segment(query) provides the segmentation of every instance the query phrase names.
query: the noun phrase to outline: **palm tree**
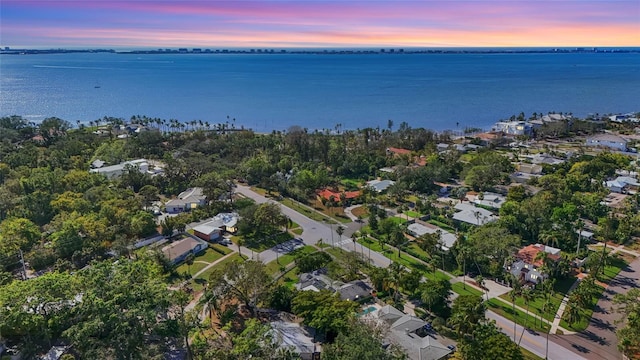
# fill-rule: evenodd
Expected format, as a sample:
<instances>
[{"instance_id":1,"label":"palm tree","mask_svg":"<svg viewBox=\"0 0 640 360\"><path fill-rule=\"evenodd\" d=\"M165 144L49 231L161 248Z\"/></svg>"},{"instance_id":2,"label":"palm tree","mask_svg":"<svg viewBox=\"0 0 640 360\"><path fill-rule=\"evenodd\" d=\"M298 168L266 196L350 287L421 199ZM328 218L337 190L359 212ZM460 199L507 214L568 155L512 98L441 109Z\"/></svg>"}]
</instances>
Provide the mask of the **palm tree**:
<instances>
[{"instance_id":1,"label":"palm tree","mask_svg":"<svg viewBox=\"0 0 640 360\"><path fill-rule=\"evenodd\" d=\"M578 304L575 303L571 301L569 301L566 306L563 315L563 319L568 323L571 328L574 323L575 323L579 321L581 317L581 310Z\"/></svg>"},{"instance_id":2,"label":"palm tree","mask_svg":"<svg viewBox=\"0 0 640 360\"><path fill-rule=\"evenodd\" d=\"M340 225L335 229L337 230L335 230L338 236L338 241L340 241L342 236L344 232L344 228Z\"/></svg>"},{"instance_id":3,"label":"palm tree","mask_svg":"<svg viewBox=\"0 0 640 360\"><path fill-rule=\"evenodd\" d=\"M521 286L520 281L517 277L511 274L509 276L509 280L511 284L512 288L512 289L509 293L512 303L512 309L514 317L516 316L515 303L516 298L520 294L521 290ZM516 342L516 322L514 319L514 340L512 341Z\"/></svg>"},{"instance_id":4,"label":"palm tree","mask_svg":"<svg viewBox=\"0 0 640 360\"><path fill-rule=\"evenodd\" d=\"M462 262L463 264L463 288L467 289L466 288L466 259L470 252L470 249L466 246L463 245L458 248L458 254L457 259L459 263Z\"/></svg>"},{"instance_id":5,"label":"palm tree","mask_svg":"<svg viewBox=\"0 0 640 360\"><path fill-rule=\"evenodd\" d=\"M389 267L390 273L390 282L392 285L394 290L394 294L393 298L397 301L397 296L399 293L399 287L400 279L402 278L403 274L406 270L403 265L393 261Z\"/></svg>"},{"instance_id":6,"label":"palm tree","mask_svg":"<svg viewBox=\"0 0 640 360\"><path fill-rule=\"evenodd\" d=\"M485 289L484 284L485 286L485 281L482 275L478 275L475 280L478 285L486 295L487 299L487 302L489 299L488 292L489 291Z\"/></svg>"},{"instance_id":7,"label":"palm tree","mask_svg":"<svg viewBox=\"0 0 640 360\"><path fill-rule=\"evenodd\" d=\"M238 248L238 252L240 256L240 257L244 259L243 254L242 256L241 248L244 244L245 242L243 238L238 238L236 241L237 246ZM276 253L277 255L277 250Z\"/></svg>"},{"instance_id":8,"label":"palm tree","mask_svg":"<svg viewBox=\"0 0 640 360\"><path fill-rule=\"evenodd\" d=\"M529 288L527 287L522 290L521 295L526 305L526 310L528 316L530 303L535 297L535 293ZM525 329L527 326L527 321L529 316L525 317L525 321L518 344L519 345L520 345Z\"/></svg>"}]
</instances>

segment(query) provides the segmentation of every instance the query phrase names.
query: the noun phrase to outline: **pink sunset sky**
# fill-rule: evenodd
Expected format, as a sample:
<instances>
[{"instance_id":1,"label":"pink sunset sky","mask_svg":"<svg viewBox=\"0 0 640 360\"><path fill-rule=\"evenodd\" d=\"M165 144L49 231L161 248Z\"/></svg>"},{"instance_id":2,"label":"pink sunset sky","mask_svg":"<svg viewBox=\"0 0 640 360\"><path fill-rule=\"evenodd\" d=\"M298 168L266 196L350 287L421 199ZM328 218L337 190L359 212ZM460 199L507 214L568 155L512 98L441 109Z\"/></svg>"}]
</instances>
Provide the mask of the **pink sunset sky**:
<instances>
[{"instance_id":1,"label":"pink sunset sky","mask_svg":"<svg viewBox=\"0 0 640 360\"><path fill-rule=\"evenodd\" d=\"M0 45L15 47L217 47L383 47L387 46L418 47L523 47L606 46L617 47L640 46L640 0L560 0L460 1L456 0L376 1L174 1L131 0L127 1L85 0L62 1L54 0L0 0Z\"/></svg>"}]
</instances>

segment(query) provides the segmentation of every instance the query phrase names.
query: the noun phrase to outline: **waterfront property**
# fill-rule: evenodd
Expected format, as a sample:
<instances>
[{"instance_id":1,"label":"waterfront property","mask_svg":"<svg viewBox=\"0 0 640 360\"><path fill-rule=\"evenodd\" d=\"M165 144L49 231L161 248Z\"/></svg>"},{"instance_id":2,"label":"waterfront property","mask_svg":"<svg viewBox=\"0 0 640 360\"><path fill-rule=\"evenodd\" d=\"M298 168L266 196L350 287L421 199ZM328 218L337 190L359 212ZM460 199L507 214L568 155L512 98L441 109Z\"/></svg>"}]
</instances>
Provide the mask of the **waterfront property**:
<instances>
[{"instance_id":1,"label":"waterfront property","mask_svg":"<svg viewBox=\"0 0 640 360\"><path fill-rule=\"evenodd\" d=\"M544 274L541 269L545 261L545 258L556 263L560 258L560 249L555 248L541 244L536 244L534 245L529 245L519 250L516 255L516 259L511 265L507 266L507 270L522 282L527 282L537 284L543 281L547 278L547 274Z\"/></svg>"},{"instance_id":2,"label":"waterfront property","mask_svg":"<svg viewBox=\"0 0 640 360\"><path fill-rule=\"evenodd\" d=\"M500 132L509 135L514 135L518 136L523 135L531 135L533 129L532 125L524 121L502 121L495 123L491 131Z\"/></svg>"},{"instance_id":3,"label":"waterfront property","mask_svg":"<svg viewBox=\"0 0 640 360\"><path fill-rule=\"evenodd\" d=\"M179 213L197 208L197 207L206 205L206 198L203 194L202 188L194 187L195 188L190 188L181 193L174 199L169 200L165 205L165 209L167 213L174 214Z\"/></svg>"}]
</instances>

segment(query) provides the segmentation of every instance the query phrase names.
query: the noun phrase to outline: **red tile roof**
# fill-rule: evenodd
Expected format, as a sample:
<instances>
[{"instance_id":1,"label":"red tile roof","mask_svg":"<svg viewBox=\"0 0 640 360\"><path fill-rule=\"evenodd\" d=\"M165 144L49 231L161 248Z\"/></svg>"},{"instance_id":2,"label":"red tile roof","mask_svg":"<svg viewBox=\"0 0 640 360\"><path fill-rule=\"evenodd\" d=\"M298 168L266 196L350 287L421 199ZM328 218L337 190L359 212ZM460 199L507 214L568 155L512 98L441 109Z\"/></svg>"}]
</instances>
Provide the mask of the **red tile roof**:
<instances>
[{"instance_id":1,"label":"red tile roof","mask_svg":"<svg viewBox=\"0 0 640 360\"><path fill-rule=\"evenodd\" d=\"M318 195L323 198L327 200L330 200L331 196L333 196L335 201L340 201L342 193L338 192L335 192L328 189L325 189L318 191ZM361 195L360 191L345 191L347 192L343 192L345 196L346 199L352 199L356 198Z\"/></svg>"},{"instance_id":2,"label":"red tile roof","mask_svg":"<svg viewBox=\"0 0 640 360\"><path fill-rule=\"evenodd\" d=\"M519 250L516 256L519 260L520 259L526 263L534 265L539 267L543 265L543 261L541 259L535 260L539 252L544 252L545 245L539 244L529 245ZM560 256L551 254L547 254L547 258L549 258L555 261L559 260Z\"/></svg>"},{"instance_id":3,"label":"red tile roof","mask_svg":"<svg viewBox=\"0 0 640 360\"><path fill-rule=\"evenodd\" d=\"M406 149L390 147L388 149L387 147L387 152L389 152L393 153L397 155L411 154L411 151Z\"/></svg>"}]
</instances>

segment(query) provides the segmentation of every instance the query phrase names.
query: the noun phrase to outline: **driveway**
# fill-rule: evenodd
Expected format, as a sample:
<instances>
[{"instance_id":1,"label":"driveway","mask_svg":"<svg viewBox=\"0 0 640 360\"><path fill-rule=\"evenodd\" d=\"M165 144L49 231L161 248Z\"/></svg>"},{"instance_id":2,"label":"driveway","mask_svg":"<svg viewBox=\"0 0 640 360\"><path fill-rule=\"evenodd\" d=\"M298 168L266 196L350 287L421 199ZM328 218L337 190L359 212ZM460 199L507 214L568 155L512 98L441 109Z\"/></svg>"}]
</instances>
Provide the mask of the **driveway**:
<instances>
[{"instance_id":1,"label":"driveway","mask_svg":"<svg viewBox=\"0 0 640 360\"><path fill-rule=\"evenodd\" d=\"M617 328L624 326L621 324L615 324L617 320L621 319L621 315L611 311L612 306L612 299L615 294L623 294L635 287L640 287L640 258L637 258L620 272L611 282L608 287L603 293L597 304L588 328L584 331L575 335L553 335L554 341L566 348L588 359L599 360L622 359L622 355L617 349L618 340L615 333Z\"/></svg>"}]
</instances>

